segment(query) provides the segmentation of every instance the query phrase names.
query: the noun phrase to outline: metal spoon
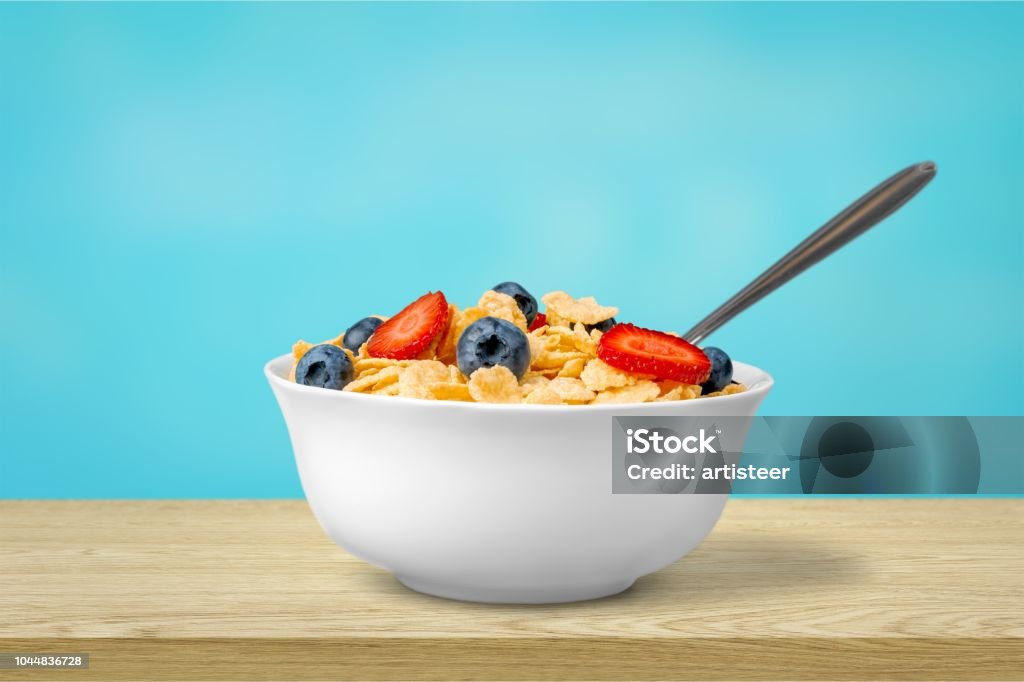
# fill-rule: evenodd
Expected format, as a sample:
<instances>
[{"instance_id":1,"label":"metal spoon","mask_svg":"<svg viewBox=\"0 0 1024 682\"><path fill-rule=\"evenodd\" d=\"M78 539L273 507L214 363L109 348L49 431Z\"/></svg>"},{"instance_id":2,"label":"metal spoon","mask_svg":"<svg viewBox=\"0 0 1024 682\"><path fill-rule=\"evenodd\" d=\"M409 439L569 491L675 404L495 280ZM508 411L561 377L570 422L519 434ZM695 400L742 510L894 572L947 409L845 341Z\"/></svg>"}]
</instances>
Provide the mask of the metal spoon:
<instances>
[{"instance_id":1,"label":"metal spoon","mask_svg":"<svg viewBox=\"0 0 1024 682\"><path fill-rule=\"evenodd\" d=\"M834 252L892 214L921 190L936 175L937 167L934 162L928 161L913 165L893 175L853 203L821 227L779 260L757 278L685 333L682 337L695 345L738 314L811 266Z\"/></svg>"}]
</instances>

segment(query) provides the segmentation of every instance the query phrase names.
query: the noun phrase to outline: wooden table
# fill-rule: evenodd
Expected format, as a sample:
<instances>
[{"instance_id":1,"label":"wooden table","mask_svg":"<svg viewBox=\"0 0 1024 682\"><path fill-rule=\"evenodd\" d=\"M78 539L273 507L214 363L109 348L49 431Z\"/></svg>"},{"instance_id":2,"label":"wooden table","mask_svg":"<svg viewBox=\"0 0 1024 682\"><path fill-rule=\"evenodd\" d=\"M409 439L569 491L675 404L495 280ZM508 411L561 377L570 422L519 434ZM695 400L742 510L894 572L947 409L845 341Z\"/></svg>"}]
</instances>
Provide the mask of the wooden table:
<instances>
[{"instance_id":1,"label":"wooden table","mask_svg":"<svg viewBox=\"0 0 1024 682\"><path fill-rule=\"evenodd\" d=\"M560 606L494 606L447 601L407 591L388 574L344 554L323 535L303 501L0 502L0 652L86 652L92 656L89 670L0 670L0 679L113 680L501 679L505 680L832 679L1024 680L1024 499L818 499L732 500L714 534L694 553L615 598Z\"/></svg>"}]
</instances>

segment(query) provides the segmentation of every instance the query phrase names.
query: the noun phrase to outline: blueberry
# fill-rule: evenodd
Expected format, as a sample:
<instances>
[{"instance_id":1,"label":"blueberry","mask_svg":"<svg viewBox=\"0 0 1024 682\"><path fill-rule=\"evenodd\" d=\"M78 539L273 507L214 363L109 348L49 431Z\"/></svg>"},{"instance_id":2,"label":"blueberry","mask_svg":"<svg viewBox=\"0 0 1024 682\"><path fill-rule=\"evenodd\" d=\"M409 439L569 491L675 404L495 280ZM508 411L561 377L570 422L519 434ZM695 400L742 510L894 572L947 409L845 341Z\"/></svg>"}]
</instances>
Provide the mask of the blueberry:
<instances>
[{"instance_id":1,"label":"blueberry","mask_svg":"<svg viewBox=\"0 0 1024 682\"><path fill-rule=\"evenodd\" d=\"M484 317L469 325L459 338L457 345L457 364L462 373L469 377L476 369L498 365L506 366L519 380L527 370L531 359L529 343L524 332L510 322L492 317Z\"/></svg>"},{"instance_id":2,"label":"blueberry","mask_svg":"<svg viewBox=\"0 0 1024 682\"><path fill-rule=\"evenodd\" d=\"M708 380L702 386L702 393L718 392L731 383L733 372L733 366L730 357L722 349L715 347L706 347L702 350L712 364L711 372Z\"/></svg>"},{"instance_id":3,"label":"blueberry","mask_svg":"<svg viewBox=\"0 0 1024 682\"><path fill-rule=\"evenodd\" d=\"M381 319L374 317L367 317L358 321L349 328L344 334L343 345L355 354L358 354L359 349L382 323Z\"/></svg>"},{"instance_id":4,"label":"blueberry","mask_svg":"<svg viewBox=\"0 0 1024 682\"><path fill-rule=\"evenodd\" d=\"M616 319L612 317L597 323L589 325L585 325L585 327L588 332L596 329L603 333L608 332L616 323Z\"/></svg>"},{"instance_id":5,"label":"blueberry","mask_svg":"<svg viewBox=\"0 0 1024 682\"><path fill-rule=\"evenodd\" d=\"M494 291L508 295L514 298L521 311L526 318L528 325L532 323L538 311L537 300L523 287L515 282L507 281L496 285L492 288Z\"/></svg>"},{"instance_id":6,"label":"blueberry","mask_svg":"<svg viewBox=\"0 0 1024 682\"><path fill-rule=\"evenodd\" d=\"M310 348L301 358L296 367L296 383L309 386L340 390L354 378L354 367L348 355L339 347L328 344L322 344Z\"/></svg>"}]
</instances>

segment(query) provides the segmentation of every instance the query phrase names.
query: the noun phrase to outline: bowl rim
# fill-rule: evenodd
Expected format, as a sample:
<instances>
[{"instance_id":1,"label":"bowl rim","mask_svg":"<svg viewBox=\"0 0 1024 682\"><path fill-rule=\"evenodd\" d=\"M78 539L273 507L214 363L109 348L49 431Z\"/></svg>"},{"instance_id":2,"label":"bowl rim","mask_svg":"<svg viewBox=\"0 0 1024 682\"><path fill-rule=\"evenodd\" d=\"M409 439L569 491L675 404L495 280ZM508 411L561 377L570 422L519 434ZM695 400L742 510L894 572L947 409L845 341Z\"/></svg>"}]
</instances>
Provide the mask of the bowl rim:
<instances>
[{"instance_id":1,"label":"bowl rim","mask_svg":"<svg viewBox=\"0 0 1024 682\"><path fill-rule=\"evenodd\" d=\"M326 399L362 401L385 401L381 404L413 405L426 409L451 409L471 411L481 410L523 412L562 413L569 411L577 413L585 409L586 413L613 413L627 410L633 411L639 409L649 411L667 410L674 406L688 405L698 400L703 404L707 401L723 401L719 404L730 404L755 398L760 402L774 385L774 377L754 365L733 361L734 373L752 374L751 383L745 392L704 399L694 399L682 401L635 403L619 403L604 405L562 405L486 403L444 400L431 400L398 396L387 396L326 389L298 384L289 380L280 373L280 366L294 362L294 357L290 352L271 359L264 366L264 374L272 388L312 395L320 395Z\"/></svg>"}]
</instances>

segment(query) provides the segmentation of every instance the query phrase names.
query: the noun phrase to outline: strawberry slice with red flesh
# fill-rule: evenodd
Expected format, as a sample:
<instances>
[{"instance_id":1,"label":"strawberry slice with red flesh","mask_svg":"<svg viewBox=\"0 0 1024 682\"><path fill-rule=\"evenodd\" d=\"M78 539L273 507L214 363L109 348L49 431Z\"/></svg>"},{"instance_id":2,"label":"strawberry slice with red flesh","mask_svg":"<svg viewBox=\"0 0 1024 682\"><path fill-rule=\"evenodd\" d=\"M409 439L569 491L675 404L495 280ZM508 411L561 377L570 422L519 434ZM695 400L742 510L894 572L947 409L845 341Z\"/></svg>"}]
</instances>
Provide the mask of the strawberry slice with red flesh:
<instances>
[{"instance_id":1,"label":"strawberry slice with red flesh","mask_svg":"<svg viewBox=\"0 0 1024 682\"><path fill-rule=\"evenodd\" d=\"M449 309L445 296L440 292L430 292L410 304L397 314L383 323L375 330L368 343L368 351L370 356L400 360L413 359L426 349L437 335L447 328Z\"/></svg>"},{"instance_id":2,"label":"strawberry slice with red flesh","mask_svg":"<svg viewBox=\"0 0 1024 682\"><path fill-rule=\"evenodd\" d=\"M703 384L709 377L712 365L710 361L700 349L681 338L665 333L643 328L627 323L620 323L601 336L597 351L598 357L610 366L627 372L654 376L659 379L676 381L688 384Z\"/></svg>"},{"instance_id":3,"label":"strawberry slice with red flesh","mask_svg":"<svg viewBox=\"0 0 1024 682\"><path fill-rule=\"evenodd\" d=\"M535 317L532 323L528 326L528 331L533 331L547 324L546 314L538 312Z\"/></svg>"}]
</instances>

